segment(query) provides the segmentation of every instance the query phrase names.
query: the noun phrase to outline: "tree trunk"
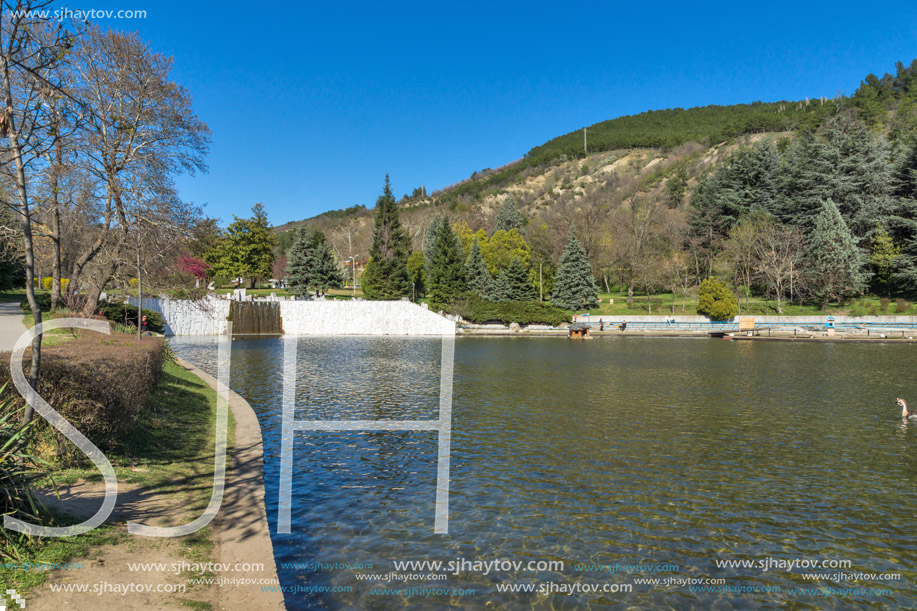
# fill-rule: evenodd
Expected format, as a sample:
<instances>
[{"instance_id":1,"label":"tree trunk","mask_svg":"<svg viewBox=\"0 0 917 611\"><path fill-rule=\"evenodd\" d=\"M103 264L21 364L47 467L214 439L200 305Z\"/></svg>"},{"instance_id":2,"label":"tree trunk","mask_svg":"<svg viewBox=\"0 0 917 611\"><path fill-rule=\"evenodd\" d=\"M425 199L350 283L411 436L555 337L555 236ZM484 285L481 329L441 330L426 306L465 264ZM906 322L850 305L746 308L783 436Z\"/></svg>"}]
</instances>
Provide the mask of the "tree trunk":
<instances>
[{"instance_id":1,"label":"tree trunk","mask_svg":"<svg viewBox=\"0 0 917 611\"><path fill-rule=\"evenodd\" d=\"M34 317L34 325L42 324L42 314L35 295L34 254L34 249L27 189L27 184L22 160L21 151L16 134L11 131L9 137L16 167L16 179L19 202L19 211L25 257L26 287L27 300ZM29 373L28 382L33 389L37 389L40 372L42 334L37 334L32 341L31 369ZM33 419L33 407L28 403L24 409L22 423L27 424ZM11 106L11 101L7 99L8 107Z\"/></svg>"},{"instance_id":2,"label":"tree trunk","mask_svg":"<svg viewBox=\"0 0 917 611\"><path fill-rule=\"evenodd\" d=\"M35 268L34 249L29 202L22 150L14 123L13 104L9 71L5 56L0 56L0 71L3 75L3 92L7 115L7 134L15 167L19 218L22 233L25 261L26 285L27 300L33 313L35 326L42 323L42 315L35 294ZM40 372L42 334L36 334L32 341L31 365L28 382L33 389L37 389ZM33 419L33 408L28 402L24 408L22 421L25 425Z\"/></svg>"},{"instance_id":3,"label":"tree trunk","mask_svg":"<svg viewBox=\"0 0 917 611\"><path fill-rule=\"evenodd\" d=\"M82 309L84 316L88 317L94 315L99 306L100 296L105 287L111 279L118 267L118 263L113 261L109 263L100 270L98 276L98 282L94 283L86 295L86 301Z\"/></svg>"},{"instance_id":4,"label":"tree trunk","mask_svg":"<svg viewBox=\"0 0 917 611\"><path fill-rule=\"evenodd\" d=\"M60 209L60 196L59 189L60 177L59 173L63 164L63 144L59 137L54 145L54 157L49 160L51 167L49 184L51 197L50 226L52 249L52 280L50 300L51 310L55 310L61 306L61 232ZM59 128L59 121L57 115L55 128Z\"/></svg>"},{"instance_id":5,"label":"tree trunk","mask_svg":"<svg viewBox=\"0 0 917 611\"><path fill-rule=\"evenodd\" d=\"M54 310L60 307L62 302L61 287L61 270L62 266L61 245L61 233L60 214L56 205L52 211L51 222L52 262L51 310Z\"/></svg>"},{"instance_id":6,"label":"tree trunk","mask_svg":"<svg viewBox=\"0 0 917 611\"><path fill-rule=\"evenodd\" d=\"M86 265L101 251L104 241L108 234L112 216L112 196L109 188L109 194L107 195L104 219L101 230L89 248L73 262L70 275L70 281L65 292L68 298L68 303L79 290L79 284L82 272ZM71 307L78 307L79 304L74 303Z\"/></svg>"},{"instance_id":7,"label":"tree trunk","mask_svg":"<svg viewBox=\"0 0 917 611\"><path fill-rule=\"evenodd\" d=\"M634 294L633 285L633 279L631 278L627 284L627 301L628 307L633 307L633 298Z\"/></svg>"}]
</instances>

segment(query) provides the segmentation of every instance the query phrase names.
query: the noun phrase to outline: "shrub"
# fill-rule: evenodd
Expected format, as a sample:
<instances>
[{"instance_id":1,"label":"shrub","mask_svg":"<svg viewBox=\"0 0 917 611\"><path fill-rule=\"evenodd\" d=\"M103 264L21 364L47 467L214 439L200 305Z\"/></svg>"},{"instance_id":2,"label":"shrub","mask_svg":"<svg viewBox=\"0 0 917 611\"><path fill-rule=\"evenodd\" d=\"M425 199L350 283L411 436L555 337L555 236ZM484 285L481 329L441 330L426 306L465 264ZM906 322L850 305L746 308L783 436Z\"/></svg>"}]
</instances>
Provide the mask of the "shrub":
<instances>
[{"instance_id":1,"label":"shrub","mask_svg":"<svg viewBox=\"0 0 917 611\"><path fill-rule=\"evenodd\" d=\"M0 403L0 453L4 457L0 462L0 508L4 515L27 521L37 521L38 507L32 492L32 483L44 476L44 467L31 451L29 445L30 431L38 421L22 426L18 424L21 410L14 407L11 397L7 395ZM15 547L25 535L3 528L0 532L0 556L9 557L15 555ZM0 394L4 394L5 388L0 387Z\"/></svg>"},{"instance_id":2,"label":"shrub","mask_svg":"<svg viewBox=\"0 0 917 611\"><path fill-rule=\"evenodd\" d=\"M712 277L704 280L699 288L697 312L715 321L731 320L738 312L738 304L735 296L729 288L722 282Z\"/></svg>"},{"instance_id":3,"label":"shrub","mask_svg":"<svg viewBox=\"0 0 917 611\"><path fill-rule=\"evenodd\" d=\"M446 311L459 315L466 320L475 324L494 323L508 324L514 322L521 325L538 324L557 326L571 320L572 312L536 301L510 301L494 303L476 297L472 297L460 301L453 305L448 307Z\"/></svg>"},{"instance_id":4,"label":"shrub","mask_svg":"<svg viewBox=\"0 0 917 611\"><path fill-rule=\"evenodd\" d=\"M112 302L104 301L99 304L98 313L111 321L136 327L137 325L137 307L123 302ZM164 321L161 315L154 311L147 309L143 309L142 313L147 316L149 330L158 333L162 332L164 325Z\"/></svg>"},{"instance_id":5,"label":"shrub","mask_svg":"<svg viewBox=\"0 0 917 611\"><path fill-rule=\"evenodd\" d=\"M902 298L898 298L896 301L896 313L905 313L909 309L910 305L906 300Z\"/></svg>"},{"instance_id":6,"label":"shrub","mask_svg":"<svg viewBox=\"0 0 917 611\"><path fill-rule=\"evenodd\" d=\"M50 311L51 305L51 296L47 293L36 293L35 297L41 311L43 312ZM23 311L27 313L32 312L27 299L21 302L20 306Z\"/></svg>"},{"instance_id":7,"label":"shrub","mask_svg":"<svg viewBox=\"0 0 917 611\"><path fill-rule=\"evenodd\" d=\"M124 436L145 405L146 398L161 376L164 354L162 339L148 337L141 340L129 335L117 334L110 336L82 330L75 339L43 348L41 376L38 387L39 394L74 426L103 450L119 447ZM67 439L40 418L36 418L35 431L44 446L52 451L62 465L78 464L86 458ZM0 359L0 383L10 380L9 359ZM9 398L16 409L25 403L10 385ZM26 376L30 365L27 351L24 361Z\"/></svg>"},{"instance_id":8,"label":"shrub","mask_svg":"<svg viewBox=\"0 0 917 611\"><path fill-rule=\"evenodd\" d=\"M890 304L890 299L886 298L881 298L880 301L880 310L884 313L888 311L888 308Z\"/></svg>"},{"instance_id":9,"label":"shrub","mask_svg":"<svg viewBox=\"0 0 917 611\"><path fill-rule=\"evenodd\" d=\"M869 314L871 316L876 316L878 315L878 311L876 307L874 306L870 309Z\"/></svg>"}]
</instances>

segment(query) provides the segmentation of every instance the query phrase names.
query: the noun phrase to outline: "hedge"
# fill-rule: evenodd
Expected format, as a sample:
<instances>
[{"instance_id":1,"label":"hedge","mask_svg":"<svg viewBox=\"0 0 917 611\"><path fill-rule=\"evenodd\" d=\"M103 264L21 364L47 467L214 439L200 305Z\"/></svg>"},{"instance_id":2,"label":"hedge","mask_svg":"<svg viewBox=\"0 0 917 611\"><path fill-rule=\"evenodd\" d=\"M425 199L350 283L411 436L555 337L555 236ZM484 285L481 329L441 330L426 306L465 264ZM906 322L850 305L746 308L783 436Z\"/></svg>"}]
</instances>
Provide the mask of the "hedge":
<instances>
[{"instance_id":1,"label":"hedge","mask_svg":"<svg viewBox=\"0 0 917 611\"><path fill-rule=\"evenodd\" d=\"M110 336L83 330L73 339L57 345L43 347L38 393L55 409L102 450L117 448L144 407L148 395L161 378L164 355L162 338L148 337L139 340L131 335L118 333ZM88 460L80 451L36 414L39 422L36 427L45 454L49 449L59 463L66 466ZM10 381L9 359L0 357L0 385L7 381L7 394L12 400L7 407L13 409L25 404ZM26 377L30 367L29 350L23 359Z\"/></svg>"},{"instance_id":2,"label":"hedge","mask_svg":"<svg viewBox=\"0 0 917 611\"><path fill-rule=\"evenodd\" d=\"M137 327L137 307L123 302L112 302L104 301L99 304L97 312L112 321ZM147 316L148 326L150 331L158 333L162 333L164 325L164 321L161 315L157 312L143 308L142 313Z\"/></svg>"},{"instance_id":3,"label":"hedge","mask_svg":"<svg viewBox=\"0 0 917 611\"><path fill-rule=\"evenodd\" d=\"M572 312L537 301L520 301L492 302L476 298L468 298L445 308L448 313L460 315L464 319L474 324L497 323L508 324L515 322L521 325L540 324L555 326L571 321Z\"/></svg>"},{"instance_id":4,"label":"hedge","mask_svg":"<svg viewBox=\"0 0 917 611\"><path fill-rule=\"evenodd\" d=\"M51 295L48 293L36 293L35 297L41 311L50 311L51 305ZM30 313L31 309L27 299L21 302L20 306L23 312Z\"/></svg>"}]
</instances>

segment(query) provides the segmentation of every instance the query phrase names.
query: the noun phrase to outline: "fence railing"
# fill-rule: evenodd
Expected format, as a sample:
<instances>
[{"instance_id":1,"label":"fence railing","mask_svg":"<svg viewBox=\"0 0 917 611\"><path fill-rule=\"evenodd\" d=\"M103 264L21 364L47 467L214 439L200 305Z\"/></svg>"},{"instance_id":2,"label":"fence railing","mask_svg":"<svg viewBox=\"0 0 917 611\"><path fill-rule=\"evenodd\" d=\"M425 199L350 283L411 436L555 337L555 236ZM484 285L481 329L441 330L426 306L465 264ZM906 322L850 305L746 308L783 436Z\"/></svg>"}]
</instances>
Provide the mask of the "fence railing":
<instances>
[{"instance_id":1,"label":"fence railing","mask_svg":"<svg viewBox=\"0 0 917 611\"><path fill-rule=\"evenodd\" d=\"M835 322L832 327L828 327L826 321L801 321L797 322L777 321L755 321L754 329L792 329L819 330L823 331L828 328L854 330L917 330L917 323L897 322ZM708 331L715 332L719 331L730 332L739 330L739 323L734 321L681 322L647 321L627 321L626 330L635 330ZM618 330L623 320L619 320L591 321L576 321L588 326L591 330L596 330L603 326L605 330Z\"/></svg>"}]
</instances>

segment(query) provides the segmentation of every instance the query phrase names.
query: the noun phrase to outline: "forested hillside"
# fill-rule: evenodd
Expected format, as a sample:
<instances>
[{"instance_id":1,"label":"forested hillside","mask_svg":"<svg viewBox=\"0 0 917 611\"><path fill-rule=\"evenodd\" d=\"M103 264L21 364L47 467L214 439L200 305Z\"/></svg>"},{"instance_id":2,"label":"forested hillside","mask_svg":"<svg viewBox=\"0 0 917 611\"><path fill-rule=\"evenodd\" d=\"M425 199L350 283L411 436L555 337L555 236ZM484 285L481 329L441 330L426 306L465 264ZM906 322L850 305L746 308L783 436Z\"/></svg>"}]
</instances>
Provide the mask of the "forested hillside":
<instances>
[{"instance_id":1,"label":"forested hillside","mask_svg":"<svg viewBox=\"0 0 917 611\"><path fill-rule=\"evenodd\" d=\"M495 170L484 170L451 187L429 195L420 187L399 201L401 220L416 252L426 252L430 224L442 212L467 250L476 234L481 242L494 240L500 209L516 209L522 214L519 251L534 284L548 296L571 229L576 231L599 285L607 291L619 284L630 294L664 291L688 295L710 274L730 282L739 296L763 295L780 303L838 303L864 293L912 297L917 291L917 60L881 77L868 75L850 97L653 111L588 126L588 156L585 152L581 128L532 149L524 158ZM340 260L367 255L372 231L372 211L360 206L305 220L309 227L323 230ZM280 244L288 243L294 223L282 228ZM509 261L490 270L498 275Z\"/></svg>"}]
</instances>

